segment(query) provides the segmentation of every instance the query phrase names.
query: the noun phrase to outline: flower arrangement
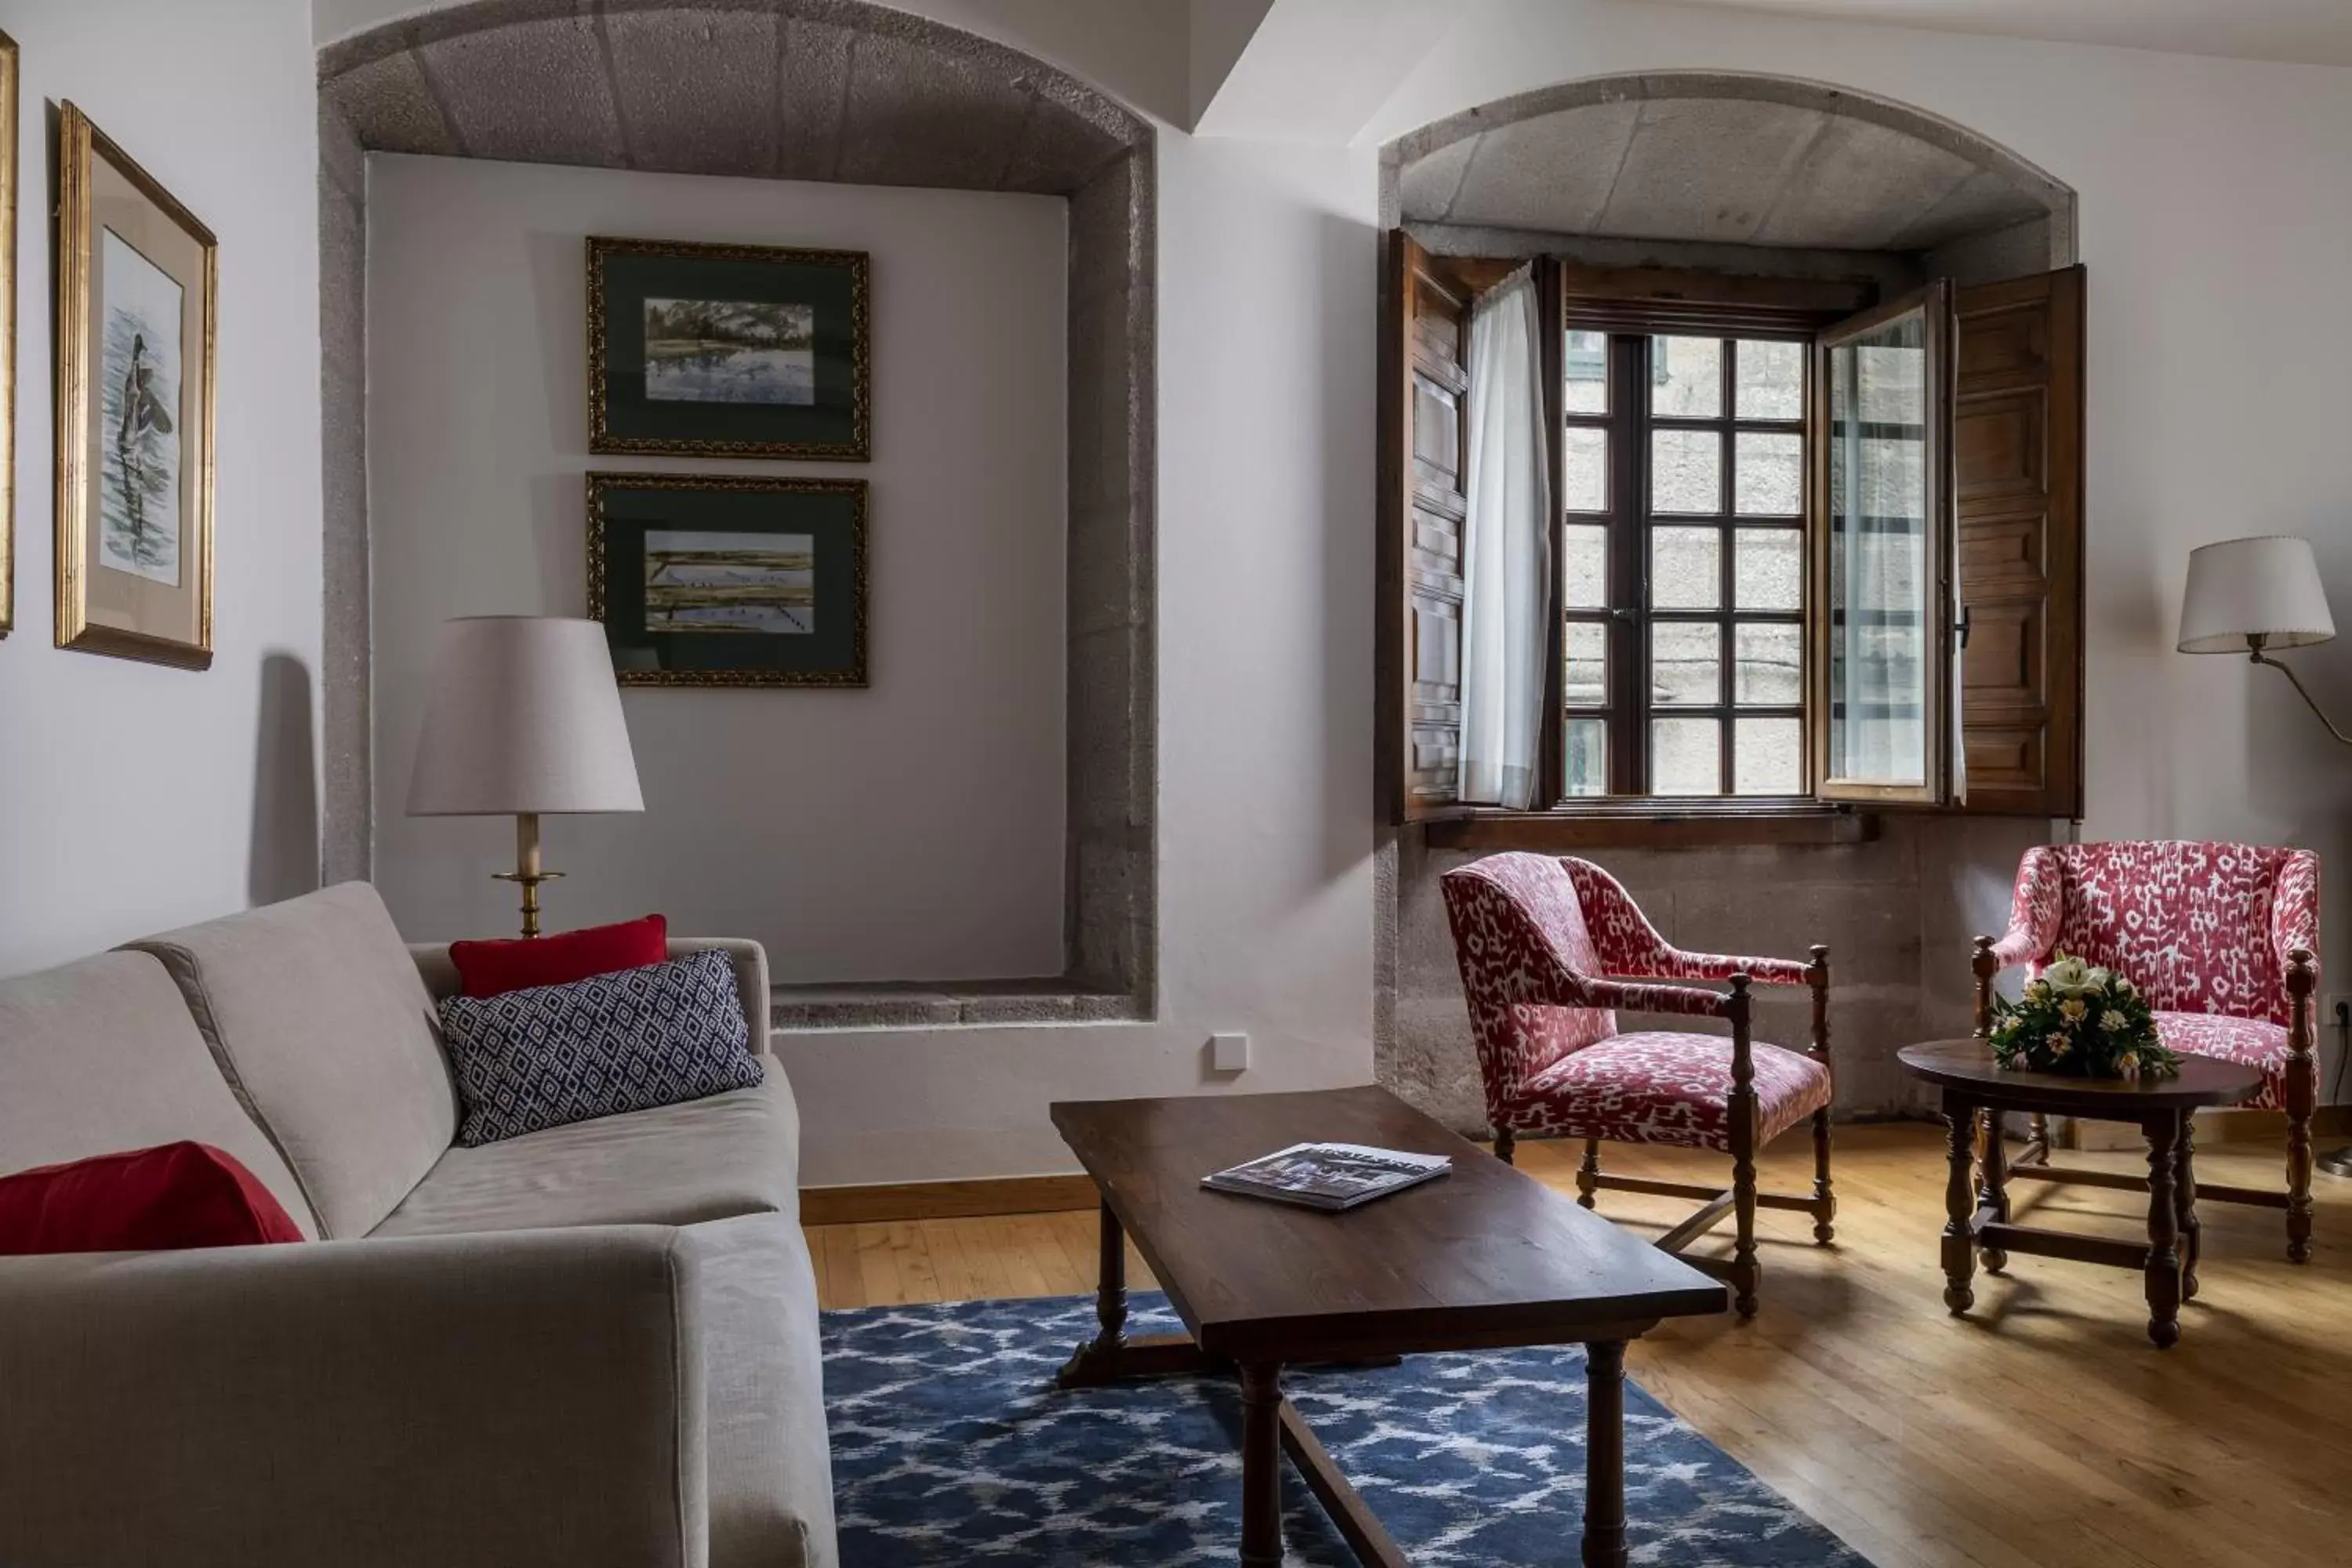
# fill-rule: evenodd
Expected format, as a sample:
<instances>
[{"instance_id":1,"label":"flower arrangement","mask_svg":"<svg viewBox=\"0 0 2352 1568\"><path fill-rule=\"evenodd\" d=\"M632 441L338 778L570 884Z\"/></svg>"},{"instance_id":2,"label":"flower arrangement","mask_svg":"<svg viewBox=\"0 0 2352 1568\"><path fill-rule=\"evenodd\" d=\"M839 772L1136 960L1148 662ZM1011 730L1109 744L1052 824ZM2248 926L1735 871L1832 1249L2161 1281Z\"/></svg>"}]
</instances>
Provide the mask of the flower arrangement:
<instances>
[{"instance_id":1,"label":"flower arrangement","mask_svg":"<svg viewBox=\"0 0 2352 1568\"><path fill-rule=\"evenodd\" d=\"M2000 1068L2088 1077L2175 1076L2180 1068L2178 1055L2158 1042L2152 1013L2130 980L2108 969L2061 954L2028 984L2017 1003L1997 997L1990 1042Z\"/></svg>"}]
</instances>

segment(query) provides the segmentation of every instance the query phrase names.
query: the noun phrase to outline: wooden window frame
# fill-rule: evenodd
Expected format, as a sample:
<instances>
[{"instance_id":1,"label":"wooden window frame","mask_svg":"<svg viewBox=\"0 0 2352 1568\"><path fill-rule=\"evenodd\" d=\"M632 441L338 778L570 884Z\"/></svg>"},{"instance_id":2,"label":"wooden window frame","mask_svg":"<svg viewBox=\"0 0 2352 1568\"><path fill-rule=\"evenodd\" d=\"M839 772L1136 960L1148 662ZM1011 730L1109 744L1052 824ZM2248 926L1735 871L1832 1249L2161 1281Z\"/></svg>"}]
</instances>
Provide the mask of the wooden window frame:
<instances>
[{"instance_id":1,"label":"wooden window frame","mask_svg":"<svg viewBox=\"0 0 2352 1568\"><path fill-rule=\"evenodd\" d=\"M1556 505L1551 519L1552 582L1543 765L1538 810L1498 815L1521 821L1579 816L1622 832L1643 824L1720 818L1735 824L1851 816L1850 808L1811 795L1811 458L1816 431L1813 338L1819 331L1872 302L1866 286L1631 269L1553 268L1546 302L1551 355L1546 377ZM1650 602L1649 447L1655 429L1715 430L1724 443L1719 510L1689 516L1689 524L1719 531L1717 605L1714 610L1654 610ZM1659 416L1650 407L1648 343L1661 336L1714 338L1726 343L1722 405L1712 417ZM1706 707L1653 708L1646 645L1660 622L1720 626L1717 701ZM1719 793L1712 796L1646 794L1651 720L1659 716L1712 718L1722 726ZM1746 621L1799 626L1806 660L1797 704L1743 708L1736 702L1736 627ZM1741 519L1737 510L1737 436L1741 430L1798 436L1801 442L1800 509L1793 516ZM1737 531L1743 526L1787 530L1801 539L1800 604L1795 610L1743 612L1737 603ZM1783 420L1744 419L1738 412L1736 342L1786 341L1802 348L1804 388L1799 415ZM1797 794L1775 795L1736 794L1733 720L1738 716L1795 719L1800 726L1801 776ZM1565 430L1573 426L1611 430L1607 511L1570 514L1565 502ZM1608 337L1608 409L1604 415L1569 414L1564 409L1565 341L1570 331L1600 331ZM1599 520L1607 530L1608 609L1594 611L1566 605L1566 530ZM1565 688L1565 633L1570 621L1607 626L1606 701L1570 711ZM1566 726L1570 718L1606 720L1609 795L1566 795ZM1686 841L1688 834L1668 833L1660 841Z\"/></svg>"}]
</instances>

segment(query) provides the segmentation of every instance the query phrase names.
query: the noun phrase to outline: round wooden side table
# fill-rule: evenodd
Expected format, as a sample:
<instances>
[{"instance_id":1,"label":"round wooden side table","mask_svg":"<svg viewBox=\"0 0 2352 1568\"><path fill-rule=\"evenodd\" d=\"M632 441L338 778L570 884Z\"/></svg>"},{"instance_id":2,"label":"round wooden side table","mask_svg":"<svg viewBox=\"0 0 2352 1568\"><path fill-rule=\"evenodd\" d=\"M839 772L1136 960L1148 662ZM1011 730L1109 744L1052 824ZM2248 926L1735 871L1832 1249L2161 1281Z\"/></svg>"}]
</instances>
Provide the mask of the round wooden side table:
<instances>
[{"instance_id":1,"label":"round wooden side table","mask_svg":"<svg viewBox=\"0 0 2352 1568\"><path fill-rule=\"evenodd\" d=\"M1954 1315L1964 1314L1975 1304L1971 1283L1978 1248L1989 1271L1999 1272L2011 1251L2141 1270L2149 1309L2148 1337L2161 1349L2179 1340L2179 1306L2196 1295L2200 1227L2196 1214L2191 1115L2198 1107L2233 1105L2256 1094L2263 1082L2258 1068L2213 1058L2184 1055L2177 1077L2105 1079L2002 1069L1986 1041L1970 1038L1912 1045L1898 1051L1898 1060L1913 1075L1940 1088L1948 1132L1948 1224L1941 1236L1946 1304ZM1978 1111L2053 1114L2137 1123L2147 1142L2148 1240L2146 1244L2011 1223L2003 1144L1989 1127L1980 1174L1970 1170Z\"/></svg>"}]
</instances>

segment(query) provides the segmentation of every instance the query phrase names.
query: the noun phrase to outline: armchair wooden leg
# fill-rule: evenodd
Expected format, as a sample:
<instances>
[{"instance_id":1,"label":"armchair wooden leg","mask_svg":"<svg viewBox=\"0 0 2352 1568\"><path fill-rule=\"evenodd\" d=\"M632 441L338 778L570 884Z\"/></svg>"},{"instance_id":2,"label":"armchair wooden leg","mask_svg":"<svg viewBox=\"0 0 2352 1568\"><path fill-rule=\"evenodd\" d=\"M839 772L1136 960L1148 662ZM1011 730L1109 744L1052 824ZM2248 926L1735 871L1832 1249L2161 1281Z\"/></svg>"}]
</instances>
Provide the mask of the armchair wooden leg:
<instances>
[{"instance_id":1,"label":"armchair wooden leg","mask_svg":"<svg viewBox=\"0 0 2352 1568\"><path fill-rule=\"evenodd\" d=\"M1495 1130L1493 1151L1496 1157L1507 1164L1515 1163L1515 1136L1507 1126L1497 1126Z\"/></svg>"},{"instance_id":2,"label":"armchair wooden leg","mask_svg":"<svg viewBox=\"0 0 2352 1568\"><path fill-rule=\"evenodd\" d=\"M2313 952L2298 947L2289 952L2286 979L2290 1015L2286 1108L2289 1122L2286 1171L2288 1190L2287 1221L2289 1261L2306 1264L2312 1256L2313 1206L2312 1189L2313 1160L2311 1124L2316 1103L2317 1072L2311 1001L2316 977Z\"/></svg>"},{"instance_id":3,"label":"armchair wooden leg","mask_svg":"<svg viewBox=\"0 0 2352 1568\"><path fill-rule=\"evenodd\" d=\"M1579 1204L1590 1210L1596 1208L1596 1194L1601 1173L1600 1158L1600 1139L1588 1137L1577 1177Z\"/></svg>"},{"instance_id":4,"label":"armchair wooden leg","mask_svg":"<svg viewBox=\"0 0 2352 1568\"><path fill-rule=\"evenodd\" d=\"M1732 976L1727 1010L1733 1034L1732 1084L1728 1104L1734 1167L1733 1183L1736 1237L1730 1279L1735 1290L1734 1309L1742 1319L1752 1318L1758 1309L1759 1273L1755 1236L1757 1182L1755 1161L1759 1105L1755 1089L1750 1027L1749 976L1740 973Z\"/></svg>"},{"instance_id":5,"label":"armchair wooden leg","mask_svg":"<svg viewBox=\"0 0 2352 1568\"><path fill-rule=\"evenodd\" d=\"M1813 1236L1818 1245L1827 1245L1834 1239L1835 1204L1831 1172L1831 1130L1830 1107L1825 1105L1811 1118L1816 1170L1812 1194ZM1808 1053L1827 1073L1832 1071L1828 1015L1828 946L1815 943L1811 949L1810 980L1812 1001L1812 1040Z\"/></svg>"}]
</instances>

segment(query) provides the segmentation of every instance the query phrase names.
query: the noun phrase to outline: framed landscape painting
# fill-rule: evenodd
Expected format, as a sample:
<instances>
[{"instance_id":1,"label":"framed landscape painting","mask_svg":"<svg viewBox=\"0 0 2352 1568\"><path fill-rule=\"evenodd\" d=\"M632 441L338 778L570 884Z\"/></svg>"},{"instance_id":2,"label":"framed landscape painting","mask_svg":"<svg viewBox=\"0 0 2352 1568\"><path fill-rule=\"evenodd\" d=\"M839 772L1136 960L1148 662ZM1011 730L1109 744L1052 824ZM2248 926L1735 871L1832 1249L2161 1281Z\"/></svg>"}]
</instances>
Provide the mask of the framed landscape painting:
<instances>
[{"instance_id":1,"label":"framed landscape painting","mask_svg":"<svg viewBox=\"0 0 2352 1568\"><path fill-rule=\"evenodd\" d=\"M589 616L604 623L617 678L624 685L862 687L866 684L866 482L859 480L659 474L593 474L588 477L587 569Z\"/></svg>"},{"instance_id":2,"label":"framed landscape painting","mask_svg":"<svg viewBox=\"0 0 2352 1568\"><path fill-rule=\"evenodd\" d=\"M868 460L871 454L867 256L860 252L591 237L588 242L590 451L601 454L652 454Z\"/></svg>"},{"instance_id":3,"label":"framed landscape painting","mask_svg":"<svg viewBox=\"0 0 2352 1568\"><path fill-rule=\"evenodd\" d=\"M213 234L68 101L59 110L55 549L58 646L203 669L211 663L213 604L214 374L217 248Z\"/></svg>"}]
</instances>

